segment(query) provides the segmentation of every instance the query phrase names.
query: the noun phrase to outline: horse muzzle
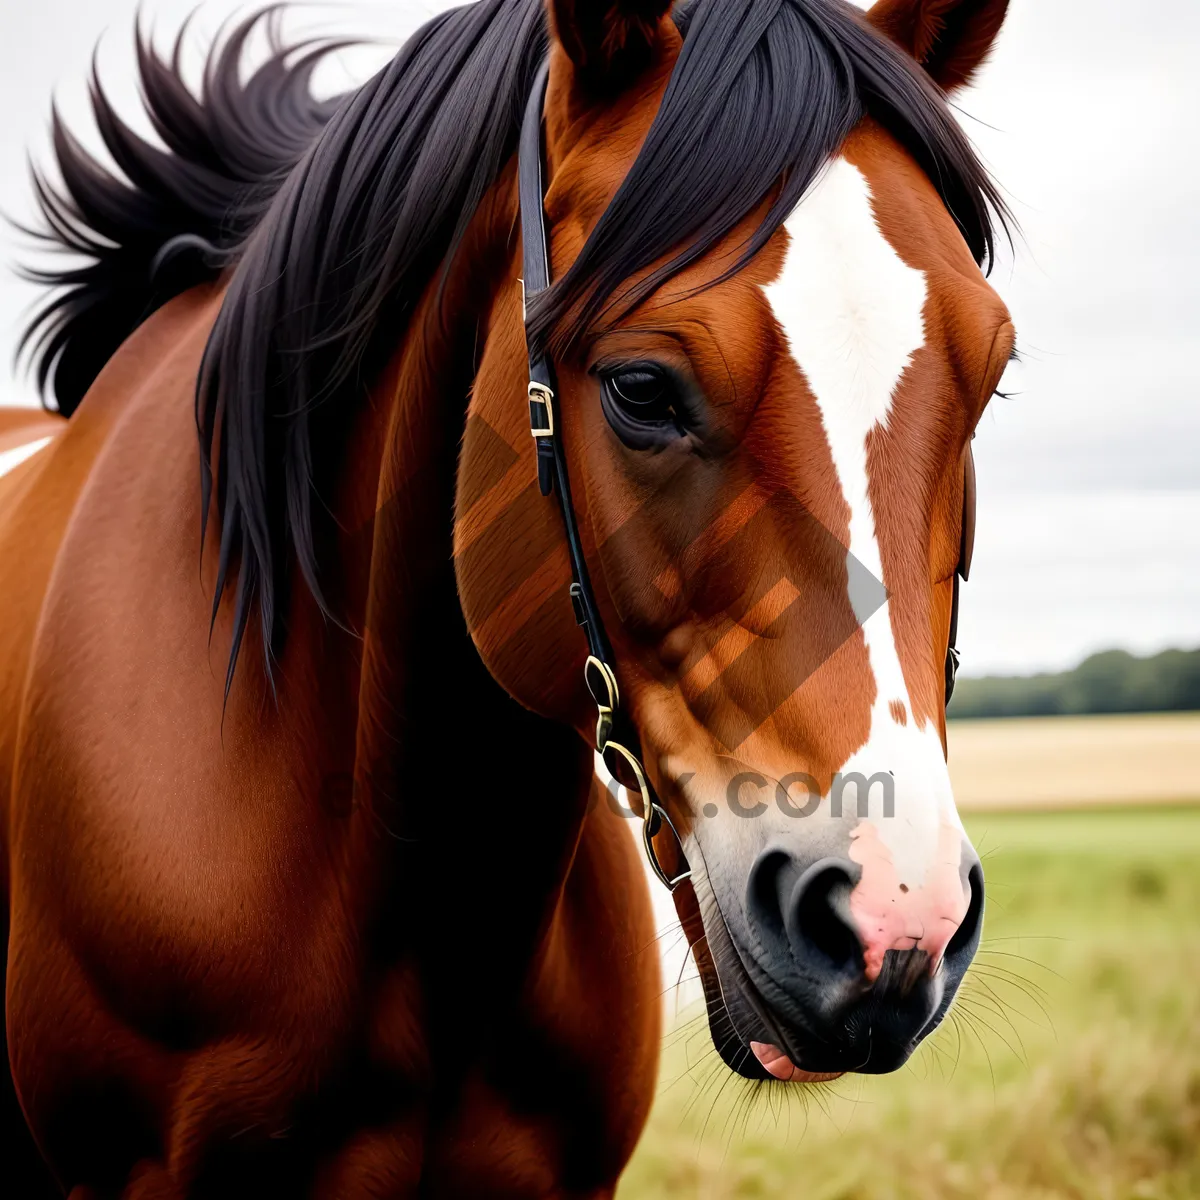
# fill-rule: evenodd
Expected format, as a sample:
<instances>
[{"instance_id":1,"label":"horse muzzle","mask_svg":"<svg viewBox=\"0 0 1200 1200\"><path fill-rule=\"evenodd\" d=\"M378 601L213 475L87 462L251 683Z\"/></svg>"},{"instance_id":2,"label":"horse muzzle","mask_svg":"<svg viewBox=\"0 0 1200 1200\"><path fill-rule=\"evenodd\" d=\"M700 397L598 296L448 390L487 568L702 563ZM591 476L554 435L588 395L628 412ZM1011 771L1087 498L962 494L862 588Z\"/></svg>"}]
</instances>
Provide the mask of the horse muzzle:
<instances>
[{"instance_id":1,"label":"horse muzzle","mask_svg":"<svg viewBox=\"0 0 1200 1200\"><path fill-rule=\"evenodd\" d=\"M982 870L974 850L965 844L957 872L961 896L908 888L893 896L860 895L865 873L859 863L830 857L807 865L777 845L760 853L751 870L744 907L709 906L705 924L716 981L712 987L702 969L714 1041L729 1067L750 1078L814 1082L848 1072L876 1074L895 1071L942 1021L977 950L981 933L984 894Z\"/></svg>"}]
</instances>

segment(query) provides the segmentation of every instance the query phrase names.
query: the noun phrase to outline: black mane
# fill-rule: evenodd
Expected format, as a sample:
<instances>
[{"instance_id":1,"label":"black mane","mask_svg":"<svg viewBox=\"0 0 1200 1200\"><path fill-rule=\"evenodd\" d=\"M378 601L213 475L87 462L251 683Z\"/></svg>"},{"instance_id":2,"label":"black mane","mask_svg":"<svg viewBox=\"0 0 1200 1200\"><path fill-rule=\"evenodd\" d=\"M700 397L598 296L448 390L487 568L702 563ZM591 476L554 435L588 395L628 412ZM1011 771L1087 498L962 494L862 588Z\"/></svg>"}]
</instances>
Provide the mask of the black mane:
<instances>
[{"instance_id":1,"label":"black mane","mask_svg":"<svg viewBox=\"0 0 1200 1200\"><path fill-rule=\"evenodd\" d=\"M135 43L142 97L161 147L140 137L117 116L94 71L90 84L91 104L102 140L124 177L117 177L82 148L54 111L51 138L62 184L58 188L37 170L32 181L45 227L23 231L75 260L70 266L26 268L25 277L55 290L32 317L17 350L31 355L42 392L52 392L59 412L69 416L119 345L150 312L189 287L217 277L264 214L272 196L327 123L337 102L314 100L309 85L315 67L338 43L317 40L285 48L279 35L278 8L261 12L233 27L208 58L198 96L183 83L180 67L185 28L164 60L139 30ZM244 82L239 78L246 42L260 22L267 26L269 58Z\"/></svg>"},{"instance_id":2,"label":"black mane","mask_svg":"<svg viewBox=\"0 0 1200 1200\"><path fill-rule=\"evenodd\" d=\"M68 288L45 307L31 326L42 382L53 376L60 407L68 412L118 343L154 305L235 261L230 287L207 348L196 395L206 513L214 478L221 517L220 572L214 611L226 586L235 588L236 616L229 679L255 601L269 649L281 634L283 584L293 559L323 608L313 526L314 501L331 465L320 448L331 422L347 428L372 381L397 344L419 295L451 255L485 192L514 153L524 101L548 45L542 0L482 0L437 16L414 35L388 67L335 107L311 99L308 77L326 45L281 49L243 87L236 82L248 21L212 56L201 97L191 98L178 75L178 45L168 65L140 46L147 106L169 153L153 148L119 123L96 86L93 101L105 140L130 184L116 180L88 158L55 121L55 142L68 196L37 182L50 239L92 260L82 269L38 274L43 282ZM994 217L1004 224L1005 207L936 88L911 59L879 34L845 0L692 0L675 17L685 36L683 52L644 147L573 267L530 311L532 332L564 344L580 336L614 299L633 304L710 248L778 188L770 213L745 250L747 258L769 238L863 114L877 119L914 155L938 190L978 262L992 258ZM674 250L675 258L630 294L624 281Z\"/></svg>"}]
</instances>

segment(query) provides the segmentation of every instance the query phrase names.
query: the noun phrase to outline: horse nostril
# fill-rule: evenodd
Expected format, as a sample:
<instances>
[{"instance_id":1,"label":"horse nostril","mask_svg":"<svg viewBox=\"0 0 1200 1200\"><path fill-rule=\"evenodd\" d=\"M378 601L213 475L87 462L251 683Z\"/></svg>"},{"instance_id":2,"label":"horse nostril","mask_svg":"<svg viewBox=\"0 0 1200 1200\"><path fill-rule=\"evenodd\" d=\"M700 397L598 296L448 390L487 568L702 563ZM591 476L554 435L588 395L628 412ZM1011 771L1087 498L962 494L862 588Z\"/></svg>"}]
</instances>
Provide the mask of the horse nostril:
<instances>
[{"instance_id":1,"label":"horse nostril","mask_svg":"<svg viewBox=\"0 0 1200 1200\"><path fill-rule=\"evenodd\" d=\"M952 963L956 958L965 953L968 963L973 956L981 935L985 891L982 865L972 851L972 864L967 873L967 884L970 890L970 897L966 914L947 944L944 958Z\"/></svg>"},{"instance_id":2,"label":"horse nostril","mask_svg":"<svg viewBox=\"0 0 1200 1200\"><path fill-rule=\"evenodd\" d=\"M777 963L789 960L800 975L809 979L861 974L863 963L862 948L850 915L849 898L859 869L854 863L835 858L823 859L804 870L789 852L775 847L761 854L751 870L746 904L760 944Z\"/></svg>"},{"instance_id":3,"label":"horse nostril","mask_svg":"<svg viewBox=\"0 0 1200 1200\"><path fill-rule=\"evenodd\" d=\"M786 952L788 936L784 920L785 903L800 875L799 869L793 858L783 850L773 849L761 853L751 868L747 892L747 912L756 928L757 938L772 956Z\"/></svg>"},{"instance_id":4,"label":"horse nostril","mask_svg":"<svg viewBox=\"0 0 1200 1200\"><path fill-rule=\"evenodd\" d=\"M854 864L828 859L817 863L802 875L793 888L788 905L787 930L793 953L800 961L821 962L836 973L852 972L856 977L863 967L862 947L850 913L849 901L854 882Z\"/></svg>"}]
</instances>

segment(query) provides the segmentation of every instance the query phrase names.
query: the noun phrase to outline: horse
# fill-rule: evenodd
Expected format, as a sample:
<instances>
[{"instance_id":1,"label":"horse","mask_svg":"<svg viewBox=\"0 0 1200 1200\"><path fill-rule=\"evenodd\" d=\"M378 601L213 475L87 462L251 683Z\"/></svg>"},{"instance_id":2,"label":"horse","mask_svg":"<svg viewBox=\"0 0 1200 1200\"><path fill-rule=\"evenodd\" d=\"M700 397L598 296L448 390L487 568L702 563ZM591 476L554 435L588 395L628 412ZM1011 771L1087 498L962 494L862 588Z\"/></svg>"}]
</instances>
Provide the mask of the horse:
<instances>
[{"instance_id":1,"label":"horse","mask_svg":"<svg viewBox=\"0 0 1200 1200\"><path fill-rule=\"evenodd\" d=\"M6 936L5 1174L29 1196L612 1197L648 1116L657 1083L662 987L644 851L672 894L702 979L713 1046L733 1074L769 1089L897 1069L946 1016L981 938L984 875L955 809L944 752L958 588L970 560L973 433L1014 349L1013 322L983 273L1007 220L1001 197L948 108L992 48L1006 0L881 0L867 12L832 0L486 0L433 16L367 84L340 97L314 98L311 74L336 42L273 40L261 65L242 70L256 16L226 31L191 91L173 54L139 39L139 73L154 140L127 127L94 80L92 105L115 172L54 123L60 182L36 177L46 240L72 257L37 274L51 290L26 335L51 412L2 415L5 437L45 443L0 479L0 761Z\"/></svg>"}]
</instances>

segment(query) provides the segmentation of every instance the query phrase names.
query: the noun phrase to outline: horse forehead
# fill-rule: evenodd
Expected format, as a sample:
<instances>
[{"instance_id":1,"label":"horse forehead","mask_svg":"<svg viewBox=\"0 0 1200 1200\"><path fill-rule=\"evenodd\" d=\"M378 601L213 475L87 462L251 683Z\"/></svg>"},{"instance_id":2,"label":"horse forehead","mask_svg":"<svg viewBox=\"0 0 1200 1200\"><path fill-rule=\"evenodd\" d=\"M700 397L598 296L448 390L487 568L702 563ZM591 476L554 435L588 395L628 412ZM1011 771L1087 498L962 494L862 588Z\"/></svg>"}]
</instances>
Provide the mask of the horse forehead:
<instances>
[{"instance_id":1,"label":"horse forehead","mask_svg":"<svg viewBox=\"0 0 1200 1200\"><path fill-rule=\"evenodd\" d=\"M924 311L930 288L926 273L909 264L886 235L876 216L872 186L863 170L844 157L836 157L828 165L784 224L786 247L780 271L764 291L788 345L819 403L836 460L841 435L862 440L878 425L886 427L896 390L913 355L925 342Z\"/></svg>"}]
</instances>

